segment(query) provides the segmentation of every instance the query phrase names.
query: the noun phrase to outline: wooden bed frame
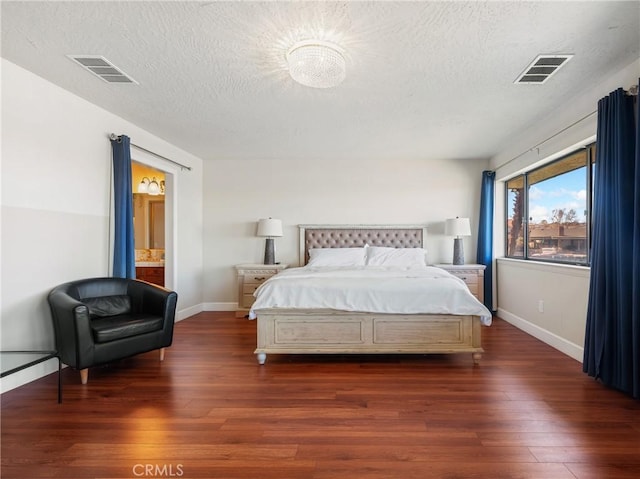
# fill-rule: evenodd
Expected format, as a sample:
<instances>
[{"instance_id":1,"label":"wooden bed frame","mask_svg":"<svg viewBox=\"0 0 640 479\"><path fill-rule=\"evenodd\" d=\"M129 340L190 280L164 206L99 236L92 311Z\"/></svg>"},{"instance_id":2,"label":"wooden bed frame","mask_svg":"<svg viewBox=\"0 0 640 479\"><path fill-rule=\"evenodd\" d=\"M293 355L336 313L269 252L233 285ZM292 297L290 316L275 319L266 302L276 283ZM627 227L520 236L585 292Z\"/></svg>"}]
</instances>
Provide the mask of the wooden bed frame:
<instances>
[{"instance_id":1,"label":"wooden bed frame","mask_svg":"<svg viewBox=\"0 0 640 479\"><path fill-rule=\"evenodd\" d=\"M479 316L416 314L385 314L309 309L265 309L257 311L257 347L255 351L259 364L264 364L268 354L381 354L472 353L473 363L478 364L483 352L481 345L481 325ZM308 252L310 248L375 246L408 247L423 247L427 227L423 225L390 226L370 225L300 225L300 265L308 262Z\"/></svg>"}]
</instances>

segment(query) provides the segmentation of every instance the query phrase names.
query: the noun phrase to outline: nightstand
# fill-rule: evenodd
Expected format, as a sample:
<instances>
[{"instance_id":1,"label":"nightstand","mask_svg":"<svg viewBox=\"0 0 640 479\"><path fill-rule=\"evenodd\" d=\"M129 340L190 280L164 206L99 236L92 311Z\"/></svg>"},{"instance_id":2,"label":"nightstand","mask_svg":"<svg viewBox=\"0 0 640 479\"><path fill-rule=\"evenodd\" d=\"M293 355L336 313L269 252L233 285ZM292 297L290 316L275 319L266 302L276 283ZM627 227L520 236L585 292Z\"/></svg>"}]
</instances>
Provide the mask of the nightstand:
<instances>
[{"instance_id":1,"label":"nightstand","mask_svg":"<svg viewBox=\"0 0 640 479\"><path fill-rule=\"evenodd\" d=\"M237 273L238 297L238 308L236 311L236 317L246 317L255 299L253 295L257 288L269 278L288 267L288 264L277 264L273 265L257 264L241 264L235 266Z\"/></svg>"},{"instance_id":2,"label":"nightstand","mask_svg":"<svg viewBox=\"0 0 640 479\"><path fill-rule=\"evenodd\" d=\"M474 264L455 265L451 264L435 264L435 266L445 270L463 280L467 285L470 291L480 302L484 302L484 272L486 265Z\"/></svg>"}]
</instances>

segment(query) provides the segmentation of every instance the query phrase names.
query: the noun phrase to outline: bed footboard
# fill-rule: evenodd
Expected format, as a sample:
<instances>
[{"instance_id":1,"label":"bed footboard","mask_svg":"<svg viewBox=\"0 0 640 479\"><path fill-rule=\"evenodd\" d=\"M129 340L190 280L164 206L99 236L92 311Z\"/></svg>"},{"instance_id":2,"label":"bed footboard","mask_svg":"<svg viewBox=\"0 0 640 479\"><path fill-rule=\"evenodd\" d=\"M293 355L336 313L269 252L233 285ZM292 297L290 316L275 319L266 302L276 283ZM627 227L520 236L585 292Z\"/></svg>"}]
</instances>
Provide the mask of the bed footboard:
<instances>
[{"instance_id":1,"label":"bed footboard","mask_svg":"<svg viewBox=\"0 0 640 479\"><path fill-rule=\"evenodd\" d=\"M413 354L436 353L472 353L474 363L478 363L482 355L480 318L476 316L384 314L346 312L327 310L303 310L270 309L257 311L257 346L255 353L260 364L264 364L267 354Z\"/></svg>"}]
</instances>

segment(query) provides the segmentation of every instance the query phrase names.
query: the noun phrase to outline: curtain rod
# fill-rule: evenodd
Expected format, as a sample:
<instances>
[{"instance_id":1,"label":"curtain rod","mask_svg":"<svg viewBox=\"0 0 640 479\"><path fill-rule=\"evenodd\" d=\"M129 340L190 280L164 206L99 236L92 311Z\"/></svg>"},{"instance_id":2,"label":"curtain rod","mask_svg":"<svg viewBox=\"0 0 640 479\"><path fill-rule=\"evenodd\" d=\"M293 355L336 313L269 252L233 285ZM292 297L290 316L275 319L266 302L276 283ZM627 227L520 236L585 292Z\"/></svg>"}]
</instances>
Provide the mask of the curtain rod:
<instances>
[{"instance_id":1,"label":"curtain rod","mask_svg":"<svg viewBox=\"0 0 640 479\"><path fill-rule=\"evenodd\" d=\"M566 127L545 139L540 142L534 146L496 167L495 166L494 171L505 166L526 154L532 151L537 149L545 143L576 125L597 113L596 109ZM634 96L638 96L638 85L632 85L626 92L627 95Z\"/></svg>"},{"instance_id":2,"label":"curtain rod","mask_svg":"<svg viewBox=\"0 0 640 479\"><path fill-rule=\"evenodd\" d=\"M494 171L505 166L518 159L524 155L528 153L537 149L545 143L564 132L588 118L597 113L597 110L591 112L564 128L552 135L530 148L498 166L494 168Z\"/></svg>"},{"instance_id":3,"label":"curtain rod","mask_svg":"<svg viewBox=\"0 0 640 479\"><path fill-rule=\"evenodd\" d=\"M185 169L191 171L192 168L170 159L138 145L130 142L130 145L140 150L144 151L157 157L167 161L178 166L182 169ZM113 133L111 133L109 137L112 140L120 140L120 136Z\"/></svg>"}]
</instances>

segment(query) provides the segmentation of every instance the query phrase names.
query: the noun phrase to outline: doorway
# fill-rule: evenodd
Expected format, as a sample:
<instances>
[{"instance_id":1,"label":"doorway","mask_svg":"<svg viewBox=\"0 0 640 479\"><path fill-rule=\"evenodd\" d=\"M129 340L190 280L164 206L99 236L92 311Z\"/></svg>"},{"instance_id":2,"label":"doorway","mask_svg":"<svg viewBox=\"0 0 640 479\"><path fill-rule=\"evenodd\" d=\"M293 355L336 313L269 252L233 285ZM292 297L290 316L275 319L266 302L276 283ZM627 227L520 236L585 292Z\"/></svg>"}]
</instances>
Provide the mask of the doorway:
<instances>
[{"instance_id":1,"label":"doorway","mask_svg":"<svg viewBox=\"0 0 640 479\"><path fill-rule=\"evenodd\" d=\"M165 276L166 252L165 233L166 229L165 214L165 203L166 181L164 172L136 161L132 161L133 212L135 260L136 278L161 286L166 286Z\"/></svg>"}]
</instances>

